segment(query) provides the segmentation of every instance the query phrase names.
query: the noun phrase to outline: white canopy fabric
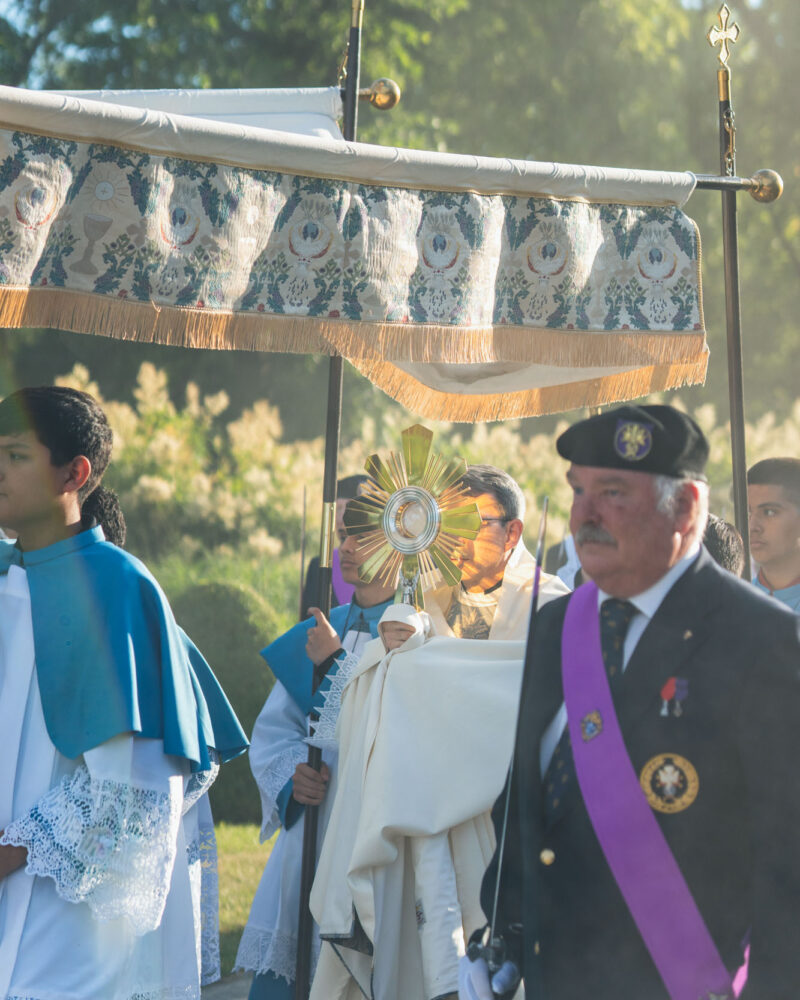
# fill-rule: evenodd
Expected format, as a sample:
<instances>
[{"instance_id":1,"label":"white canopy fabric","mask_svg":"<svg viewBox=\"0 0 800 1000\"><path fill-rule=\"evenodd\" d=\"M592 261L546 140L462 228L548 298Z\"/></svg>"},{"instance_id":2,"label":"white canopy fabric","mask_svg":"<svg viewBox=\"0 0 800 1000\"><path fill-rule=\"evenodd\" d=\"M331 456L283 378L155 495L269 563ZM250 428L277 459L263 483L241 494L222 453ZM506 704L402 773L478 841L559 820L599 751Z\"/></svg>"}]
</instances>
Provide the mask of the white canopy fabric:
<instances>
[{"instance_id":1,"label":"white canopy fabric","mask_svg":"<svg viewBox=\"0 0 800 1000\"><path fill-rule=\"evenodd\" d=\"M549 197L637 205L683 205L694 190L695 176L690 173L611 168L471 156L333 141L305 135L273 134L220 115L197 116L163 110L161 99L146 108L132 95L131 104L73 97L70 92L36 91L0 86L0 124L38 134L123 146L162 155L200 159L252 169L280 170L296 174L381 185L434 190Z\"/></svg>"},{"instance_id":2,"label":"white canopy fabric","mask_svg":"<svg viewBox=\"0 0 800 1000\"><path fill-rule=\"evenodd\" d=\"M693 175L472 157L347 143L330 136L297 135L247 125L249 112L268 103L251 92L227 109L241 120L217 121L226 111L224 93L160 92L161 96L115 94L113 101L0 87L0 325L45 326L196 347L341 353L385 390L419 413L442 419L495 419L598 404L704 379L707 360L700 288L700 247L696 227L680 210L694 187ZM172 114L169 94L184 94L177 105L193 114ZM336 112L338 92L324 92Z\"/></svg>"},{"instance_id":3,"label":"white canopy fabric","mask_svg":"<svg viewBox=\"0 0 800 1000\"><path fill-rule=\"evenodd\" d=\"M344 140L337 121L343 116L340 88L239 89L207 89L199 90L177 89L144 90L50 91L55 97L66 96L156 111L163 111L191 117L303 135Z\"/></svg>"}]
</instances>

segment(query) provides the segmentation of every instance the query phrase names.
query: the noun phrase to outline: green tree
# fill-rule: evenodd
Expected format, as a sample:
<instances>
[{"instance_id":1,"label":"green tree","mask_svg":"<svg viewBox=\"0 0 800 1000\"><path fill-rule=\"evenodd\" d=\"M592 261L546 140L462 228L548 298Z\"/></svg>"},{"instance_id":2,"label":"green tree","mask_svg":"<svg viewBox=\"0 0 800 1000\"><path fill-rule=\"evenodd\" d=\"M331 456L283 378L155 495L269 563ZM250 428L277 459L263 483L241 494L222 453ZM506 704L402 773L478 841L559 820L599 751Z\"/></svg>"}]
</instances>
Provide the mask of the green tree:
<instances>
[{"instance_id":1,"label":"green tree","mask_svg":"<svg viewBox=\"0 0 800 1000\"><path fill-rule=\"evenodd\" d=\"M403 102L388 116L362 110L359 136L366 141L493 155L715 173L718 167L715 59L704 37L716 17L719 0L656 0L644 6L632 0L395 0L374 4L367 0L362 78L391 74L404 88ZM267 86L333 84L349 18L348 0L311 0L299 5L287 0L119 0L113 6L94 0L18 0L0 20L0 74L5 82L58 87L141 86ZM786 414L794 398L800 354L797 333L800 214L800 95L795 79L800 33L800 6L792 0L745 0L733 10L743 34L731 57L741 175L766 165L781 171L788 186L781 201L766 207L740 196L741 273L748 413L757 416L775 407ZM281 409L288 438L314 436L324 420L325 366L319 359L231 356L129 345L136 358L169 366L171 390L179 394L193 378L206 393L235 385L234 409L266 394ZM719 197L697 192L687 205L703 236L706 317L712 356L707 385L685 394L691 406L712 401L720 413L728 411ZM38 357L16 334L6 338L6 351L30 382L32 368L47 377L61 354L63 372L80 359L118 394L131 366L114 362L121 349L96 339L46 336L49 357L41 351L42 337L33 338ZM345 435L356 432L351 411L384 405L356 376L348 380L351 405L345 409Z\"/></svg>"},{"instance_id":2,"label":"green tree","mask_svg":"<svg viewBox=\"0 0 800 1000\"><path fill-rule=\"evenodd\" d=\"M177 621L192 638L212 667L249 738L258 714L275 680L257 651L281 635L279 617L269 604L247 587L230 583L198 583L171 599ZM259 823L261 818L258 791L250 770L248 757L243 756L225 765L210 792L211 807L216 820L239 823Z\"/></svg>"}]
</instances>

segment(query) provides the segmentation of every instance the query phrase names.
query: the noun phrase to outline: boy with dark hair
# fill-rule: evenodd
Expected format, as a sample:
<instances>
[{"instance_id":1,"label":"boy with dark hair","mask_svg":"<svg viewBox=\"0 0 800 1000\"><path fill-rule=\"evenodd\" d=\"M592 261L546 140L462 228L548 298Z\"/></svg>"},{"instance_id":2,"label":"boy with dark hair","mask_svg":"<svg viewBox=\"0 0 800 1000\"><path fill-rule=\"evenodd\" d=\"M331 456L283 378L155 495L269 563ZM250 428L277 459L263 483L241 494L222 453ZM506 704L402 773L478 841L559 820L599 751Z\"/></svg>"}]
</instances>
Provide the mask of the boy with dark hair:
<instances>
[{"instance_id":1,"label":"boy with dark hair","mask_svg":"<svg viewBox=\"0 0 800 1000\"><path fill-rule=\"evenodd\" d=\"M214 834L205 794L222 762L244 751L247 740L206 662L177 625L160 587L140 562L120 549L125 524L114 495L99 485L111 454L112 429L93 397L73 389L50 386L20 390L0 402L0 525L16 532L17 541L0 541L0 724L4 745L0 784L0 997L30 1000L136 1000L175 997L198 1000L213 947L214 928L202 925L209 916L208 878L215 863L207 847Z\"/></svg>"},{"instance_id":2,"label":"boy with dark hair","mask_svg":"<svg viewBox=\"0 0 800 1000\"><path fill-rule=\"evenodd\" d=\"M337 535L344 530L343 518L344 511L348 501L359 495L361 489L368 479L367 475L357 474L341 478L337 482L337 494L335 514L335 528ZM347 581L342 572L339 547L333 553L331 570L332 576L331 582L332 594L331 608L348 604L352 601L355 589L353 584ZM302 618L307 619L311 614L310 608L320 600L319 589L319 556L315 554L309 562L301 598Z\"/></svg>"},{"instance_id":3,"label":"boy with dark hair","mask_svg":"<svg viewBox=\"0 0 800 1000\"><path fill-rule=\"evenodd\" d=\"M759 568L752 581L758 588L779 600L796 613L800 613L800 460L787 457L765 459L751 467L747 474L750 541L751 556Z\"/></svg>"},{"instance_id":4,"label":"boy with dark hair","mask_svg":"<svg viewBox=\"0 0 800 1000\"><path fill-rule=\"evenodd\" d=\"M715 514L710 513L703 538L703 543L715 562L735 575L741 577L743 573L745 564L743 539L736 527Z\"/></svg>"}]
</instances>

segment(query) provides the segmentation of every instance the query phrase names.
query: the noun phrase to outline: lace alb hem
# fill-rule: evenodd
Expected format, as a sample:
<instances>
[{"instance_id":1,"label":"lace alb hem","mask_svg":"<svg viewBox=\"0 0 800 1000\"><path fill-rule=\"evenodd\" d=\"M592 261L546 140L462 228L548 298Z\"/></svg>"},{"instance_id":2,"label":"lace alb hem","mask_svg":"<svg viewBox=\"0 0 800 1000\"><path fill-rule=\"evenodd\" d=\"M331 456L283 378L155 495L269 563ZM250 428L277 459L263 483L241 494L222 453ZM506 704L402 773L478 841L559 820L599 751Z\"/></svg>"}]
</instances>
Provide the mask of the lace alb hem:
<instances>
[{"instance_id":1,"label":"lace alb hem","mask_svg":"<svg viewBox=\"0 0 800 1000\"><path fill-rule=\"evenodd\" d=\"M187 845L187 859L193 900L199 912L195 919L196 945L200 961L201 985L205 986L217 981L221 975L221 964L219 940L219 906L217 848L213 827L200 827L199 838Z\"/></svg>"},{"instance_id":2,"label":"lace alb hem","mask_svg":"<svg viewBox=\"0 0 800 1000\"><path fill-rule=\"evenodd\" d=\"M0 840L2 844L24 846L28 852L26 872L55 880L57 894L70 903L87 902L95 918L102 921L124 917L138 936L157 928L163 912L175 861L177 828L180 821L181 800L165 792L143 789L107 779L94 780L83 765L40 799L27 815L9 824Z\"/></svg>"},{"instance_id":3,"label":"lace alb hem","mask_svg":"<svg viewBox=\"0 0 800 1000\"><path fill-rule=\"evenodd\" d=\"M182 988L176 987L154 991L142 992L138 992L131 994L128 1000L200 1000L201 996L201 992L199 988L195 986Z\"/></svg>"},{"instance_id":4,"label":"lace alb hem","mask_svg":"<svg viewBox=\"0 0 800 1000\"><path fill-rule=\"evenodd\" d=\"M124 996L120 995L120 1000L201 1000L201 993L198 987L193 986L173 987L144 991L137 991ZM5 1000L40 1000L40 998L29 996L9 995Z\"/></svg>"},{"instance_id":5,"label":"lace alb hem","mask_svg":"<svg viewBox=\"0 0 800 1000\"><path fill-rule=\"evenodd\" d=\"M187 783L182 809L182 815L185 815L201 796L207 792L218 776L220 769L220 760L218 752L211 748L207 748L212 765L209 770L192 773Z\"/></svg>"},{"instance_id":6,"label":"lace alb hem","mask_svg":"<svg viewBox=\"0 0 800 1000\"><path fill-rule=\"evenodd\" d=\"M312 735L307 738L306 743L324 750L331 750L338 751L339 743L336 733L336 728L340 712L342 696L345 688L361 659L361 653L348 652L339 662L338 669L331 679L331 685L329 689L324 695L324 703L319 714L319 720L315 723Z\"/></svg>"},{"instance_id":7,"label":"lace alb hem","mask_svg":"<svg viewBox=\"0 0 800 1000\"><path fill-rule=\"evenodd\" d=\"M261 839L266 838L280 826L277 801L279 794L293 775L298 764L307 761L308 749L305 742L298 742L271 759L269 766L265 768L255 777L262 796L262 806L264 813L264 832Z\"/></svg>"},{"instance_id":8,"label":"lace alb hem","mask_svg":"<svg viewBox=\"0 0 800 1000\"><path fill-rule=\"evenodd\" d=\"M260 930L246 926L241 938L233 971L252 971L257 974L271 973L276 977L282 977L290 984L294 981L296 962L297 941L295 936L273 931Z\"/></svg>"}]
</instances>

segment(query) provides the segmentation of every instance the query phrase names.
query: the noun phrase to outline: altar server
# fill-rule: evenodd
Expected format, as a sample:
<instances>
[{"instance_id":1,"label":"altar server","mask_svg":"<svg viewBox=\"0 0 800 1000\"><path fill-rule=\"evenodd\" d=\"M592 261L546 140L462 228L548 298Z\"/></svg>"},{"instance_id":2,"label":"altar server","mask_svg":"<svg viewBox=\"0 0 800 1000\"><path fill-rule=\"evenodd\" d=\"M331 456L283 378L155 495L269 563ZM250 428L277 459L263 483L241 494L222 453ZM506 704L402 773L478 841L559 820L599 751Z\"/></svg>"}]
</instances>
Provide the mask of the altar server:
<instances>
[{"instance_id":1,"label":"altar server","mask_svg":"<svg viewBox=\"0 0 800 1000\"><path fill-rule=\"evenodd\" d=\"M58 386L15 392L0 404L0 524L16 533L18 540L0 542L0 728L4 743L0 796L0 997L30 1000L134 1000L179 996L199 1000L204 943L215 952L216 900L203 895L203 877L213 860L213 834L205 794L222 762L244 751L247 740L206 662L177 625L157 583L140 562L104 538L104 524L119 542L125 527L114 498L99 485L111 454L112 434L103 412L89 394Z\"/></svg>"},{"instance_id":2,"label":"altar server","mask_svg":"<svg viewBox=\"0 0 800 1000\"><path fill-rule=\"evenodd\" d=\"M314 616L297 625L261 652L277 680L256 722L253 733L250 762L262 798L262 842L281 828L260 882L238 950L237 967L255 971L250 1000L289 1000L293 996L300 897L304 807L308 804L321 805L318 841L321 845L335 786L337 753L326 749L321 773L307 766L308 714L325 706L320 730L332 738L338 714L339 700L349 669L357 662L366 643L377 636L378 621L394 598L395 588L379 580L364 584L357 572L365 558L355 539L339 529L339 552L342 578L355 589L352 602L332 609L329 622L316 607L311 609ZM313 666L321 664L324 678L316 693L312 695ZM315 935L315 951L320 947Z\"/></svg>"}]
</instances>

